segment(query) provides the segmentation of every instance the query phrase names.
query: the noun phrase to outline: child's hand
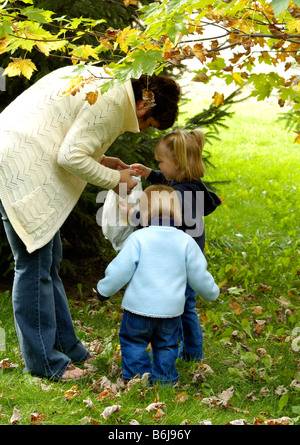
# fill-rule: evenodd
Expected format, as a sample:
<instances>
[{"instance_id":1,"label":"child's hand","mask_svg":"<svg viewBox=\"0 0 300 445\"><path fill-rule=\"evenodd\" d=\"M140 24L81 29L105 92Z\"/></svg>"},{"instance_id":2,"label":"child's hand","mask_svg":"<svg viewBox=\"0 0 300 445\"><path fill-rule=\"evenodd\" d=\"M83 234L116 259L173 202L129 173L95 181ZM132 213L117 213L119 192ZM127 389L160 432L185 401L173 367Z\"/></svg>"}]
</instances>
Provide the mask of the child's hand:
<instances>
[{"instance_id":1,"label":"child's hand","mask_svg":"<svg viewBox=\"0 0 300 445\"><path fill-rule=\"evenodd\" d=\"M133 164L129 167L132 169L136 172L136 174L141 176L147 178L151 172L151 168L149 168L141 164L135 163L137 164Z\"/></svg>"},{"instance_id":2,"label":"child's hand","mask_svg":"<svg viewBox=\"0 0 300 445\"><path fill-rule=\"evenodd\" d=\"M125 202L119 202L119 207L121 216L124 216L126 220L127 218L127 216L132 209L133 211L133 207L129 204Z\"/></svg>"}]
</instances>

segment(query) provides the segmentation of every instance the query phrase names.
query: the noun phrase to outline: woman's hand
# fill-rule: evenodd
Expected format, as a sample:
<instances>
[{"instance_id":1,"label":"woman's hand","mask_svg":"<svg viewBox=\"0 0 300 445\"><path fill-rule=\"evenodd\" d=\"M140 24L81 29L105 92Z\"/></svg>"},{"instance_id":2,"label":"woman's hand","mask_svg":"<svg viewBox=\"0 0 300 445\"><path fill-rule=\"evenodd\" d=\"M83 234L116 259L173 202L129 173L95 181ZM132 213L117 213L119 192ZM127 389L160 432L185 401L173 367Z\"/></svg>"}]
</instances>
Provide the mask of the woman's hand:
<instances>
[{"instance_id":1,"label":"woman's hand","mask_svg":"<svg viewBox=\"0 0 300 445\"><path fill-rule=\"evenodd\" d=\"M132 179L132 176L136 176L136 172L128 168L127 169L121 170L120 171L120 181L118 185L113 190L122 197L125 197L130 194L133 188L137 185L137 181Z\"/></svg>"},{"instance_id":2,"label":"woman's hand","mask_svg":"<svg viewBox=\"0 0 300 445\"><path fill-rule=\"evenodd\" d=\"M119 159L115 157L110 157L104 156L100 163L104 166L112 169L117 170L129 169L129 165L125 164L124 162Z\"/></svg>"},{"instance_id":3,"label":"woman's hand","mask_svg":"<svg viewBox=\"0 0 300 445\"><path fill-rule=\"evenodd\" d=\"M152 169L145 166L141 164L136 163L131 165L130 168L134 170L136 175L139 175L146 178L148 177L152 170Z\"/></svg>"}]
</instances>

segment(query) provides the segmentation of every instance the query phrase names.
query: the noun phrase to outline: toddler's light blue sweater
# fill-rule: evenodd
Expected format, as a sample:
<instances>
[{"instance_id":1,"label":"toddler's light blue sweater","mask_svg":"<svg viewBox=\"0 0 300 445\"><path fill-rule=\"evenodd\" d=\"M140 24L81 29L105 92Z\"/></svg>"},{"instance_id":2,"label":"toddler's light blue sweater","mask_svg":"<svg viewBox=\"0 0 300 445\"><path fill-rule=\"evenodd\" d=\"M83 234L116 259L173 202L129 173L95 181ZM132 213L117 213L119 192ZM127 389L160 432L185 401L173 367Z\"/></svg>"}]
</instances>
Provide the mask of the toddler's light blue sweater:
<instances>
[{"instance_id":1,"label":"toddler's light blue sweater","mask_svg":"<svg viewBox=\"0 0 300 445\"><path fill-rule=\"evenodd\" d=\"M163 226L149 225L151 226L133 232L125 242L122 249L106 269L104 278L98 282L97 289L100 294L106 297L110 297L128 283L122 302L122 308L142 316L169 318L179 316L184 312L186 283L189 283L196 293L206 300L211 301L215 300L219 294L219 289L210 273L206 270L207 262L200 248L191 236L172 226Z\"/></svg>"}]
</instances>

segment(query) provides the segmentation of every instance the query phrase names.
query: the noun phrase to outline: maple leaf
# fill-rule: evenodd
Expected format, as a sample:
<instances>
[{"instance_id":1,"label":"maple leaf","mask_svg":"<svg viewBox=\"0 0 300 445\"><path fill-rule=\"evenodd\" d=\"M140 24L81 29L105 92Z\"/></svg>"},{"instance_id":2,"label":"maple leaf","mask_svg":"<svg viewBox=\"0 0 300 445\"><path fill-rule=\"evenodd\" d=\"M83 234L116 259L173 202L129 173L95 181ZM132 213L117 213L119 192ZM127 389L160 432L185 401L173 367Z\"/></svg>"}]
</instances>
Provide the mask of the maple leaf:
<instances>
[{"instance_id":1,"label":"maple leaf","mask_svg":"<svg viewBox=\"0 0 300 445\"><path fill-rule=\"evenodd\" d=\"M99 58L96 52L92 46L90 45L81 45L72 51L71 54L81 59L87 59L90 57L94 58L94 59L98 60Z\"/></svg>"},{"instance_id":2,"label":"maple leaf","mask_svg":"<svg viewBox=\"0 0 300 445\"><path fill-rule=\"evenodd\" d=\"M296 20L292 20L287 23L287 27L290 33L296 32L300 32L300 19L294 19Z\"/></svg>"},{"instance_id":3,"label":"maple leaf","mask_svg":"<svg viewBox=\"0 0 300 445\"><path fill-rule=\"evenodd\" d=\"M96 100L97 102L98 94L100 93L96 92L90 92L86 94L85 100L91 105L95 104Z\"/></svg>"},{"instance_id":4,"label":"maple leaf","mask_svg":"<svg viewBox=\"0 0 300 445\"><path fill-rule=\"evenodd\" d=\"M35 65L30 59L12 58L13 62L9 63L4 72L4 74L6 74L10 77L18 76L23 75L28 79L30 79L34 70L38 71Z\"/></svg>"},{"instance_id":5,"label":"maple leaf","mask_svg":"<svg viewBox=\"0 0 300 445\"><path fill-rule=\"evenodd\" d=\"M237 84L242 85L244 84L243 80L240 74L235 72L236 73L232 73L232 76L234 80Z\"/></svg>"},{"instance_id":6,"label":"maple leaf","mask_svg":"<svg viewBox=\"0 0 300 445\"><path fill-rule=\"evenodd\" d=\"M0 54L4 52L5 52L6 47L7 48L9 41L5 38L4 37L0 39Z\"/></svg>"},{"instance_id":7,"label":"maple leaf","mask_svg":"<svg viewBox=\"0 0 300 445\"><path fill-rule=\"evenodd\" d=\"M109 406L106 408L104 410L100 415L105 419L106 419L112 414L115 412L117 412L123 407L120 405L111 405L113 406Z\"/></svg>"},{"instance_id":8,"label":"maple leaf","mask_svg":"<svg viewBox=\"0 0 300 445\"><path fill-rule=\"evenodd\" d=\"M194 54L197 58L199 61L203 63L206 59L206 57L207 51L203 48L203 44L202 43L198 43L194 45L193 50Z\"/></svg>"},{"instance_id":9,"label":"maple leaf","mask_svg":"<svg viewBox=\"0 0 300 445\"><path fill-rule=\"evenodd\" d=\"M70 389L65 392L64 391L64 396L67 400L71 400L75 398L77 396L81 394L82 392L81 390L77 390L78 386L79 385L75 385L70 388L72 389Z\"/></svg>"},{"instance_id":10,"label":"maple leaf","mask_svg":"<svg viewBox=\"0 0 300 445\"><path fill-rule=\"evenodd\" d=\"M213 98L214 100L213 101L215 106L217 107L222 104L224 104L224 94L220 94L216 92L215 91Z\"/></svg>"},{"instance_id":11,"label":"maple leaf","mask_svg":"<svg viewBox=\"0 0 300 445\"><path fill-rule=\"evenodd\" d=\"M131 30L129 25L127 28L126 28L122 31L120 31L116 40L120 47L120 49L126 53L128 52L128 46L131 40L132 40L136 37L137 31L138 30L132 29Z\"/></svg>"},{"instance_id":12,"label":"maple leaf","mask_svg":"<svg viewBox=\"0 0 300 445\"><path fill-rule=\"evenodd\" d=\"M45 415L41 413L40 414L38 413L30 413L30 424L33 425L39 425L43 418L44 420L45 416Z\"/></svg>"},{"instance_id":13,"label":"maple leaf","mask_svg":"<svg viewBox=\"0 0 300 445\"><path fill-rule=\"evenodd\" d=\"M20 413L20 411L16 408L18 407L14 406L12 418L11 416L10 420L10 424L15 424L19 422L22 418L23 417Z\"/></svg>"},{"instance_id":14,"label":"maple leaf","mask_svg":"<svg viewBox=\"0 0 300 445\"><path fill-rule=\"evenodd\" d=\"M294 132L298 135L297 136L294 141L294 143L296 143L300 144L300 131L296 131Z\"/></svg>"},{"instance_id":15,"label":"maple leaf","mask_svg":"<svg viewBox=\"0 0 300 445\"><path fill-rule=\"evenodd\" d=\"M127 7L132 4L132 5L136 5L137 4L137 0L124 0L123 2L125 6L126 7Z\"/></svg>"}]
</instances>

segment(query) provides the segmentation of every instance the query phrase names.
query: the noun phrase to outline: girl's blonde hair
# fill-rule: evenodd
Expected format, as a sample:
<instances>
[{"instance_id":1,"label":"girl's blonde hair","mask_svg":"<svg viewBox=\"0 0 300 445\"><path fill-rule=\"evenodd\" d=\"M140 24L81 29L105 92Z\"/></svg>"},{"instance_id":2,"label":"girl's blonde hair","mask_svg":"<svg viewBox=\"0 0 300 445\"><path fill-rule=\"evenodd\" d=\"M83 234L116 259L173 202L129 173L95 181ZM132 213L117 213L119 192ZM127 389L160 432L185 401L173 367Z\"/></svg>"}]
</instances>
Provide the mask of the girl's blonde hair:
<instances>
[{"instance_id":1,"label":"girl's blonde hair","mask_svg":"<svg viewBox=\"0 0 300 445\"><path fill-rule=\"evenodd\" d=\"M163 217L175 220L176 225L180 226L182 218L181 209L181 205L177 194L175 190L171 187L159 184L160 185L153 185L146 188L141 195L139 203L139 207L143 222L143 225L147 225L150 220L154 218L161 218Z\"/></svg>"},{"instance_id":2,"label":"girl's blonde hair","mask_svg":"<svg viewBox=\"0 0 300 445\"><path fill-rule=\"evenodd\" d=\"M189 180L193 180L198 179L204 176L205 171L202 159L202 152L205 141L205 137L202 131L198 130L193 130L189 132L184 130L177 130L165 135L158 143L156 147L156 154L159 150L160 142L164 142L170 150L170 154L173 160L178 162L179 166L179 172L176 180L180 182L186 179Z\"/></svg>"}]
</instances>

